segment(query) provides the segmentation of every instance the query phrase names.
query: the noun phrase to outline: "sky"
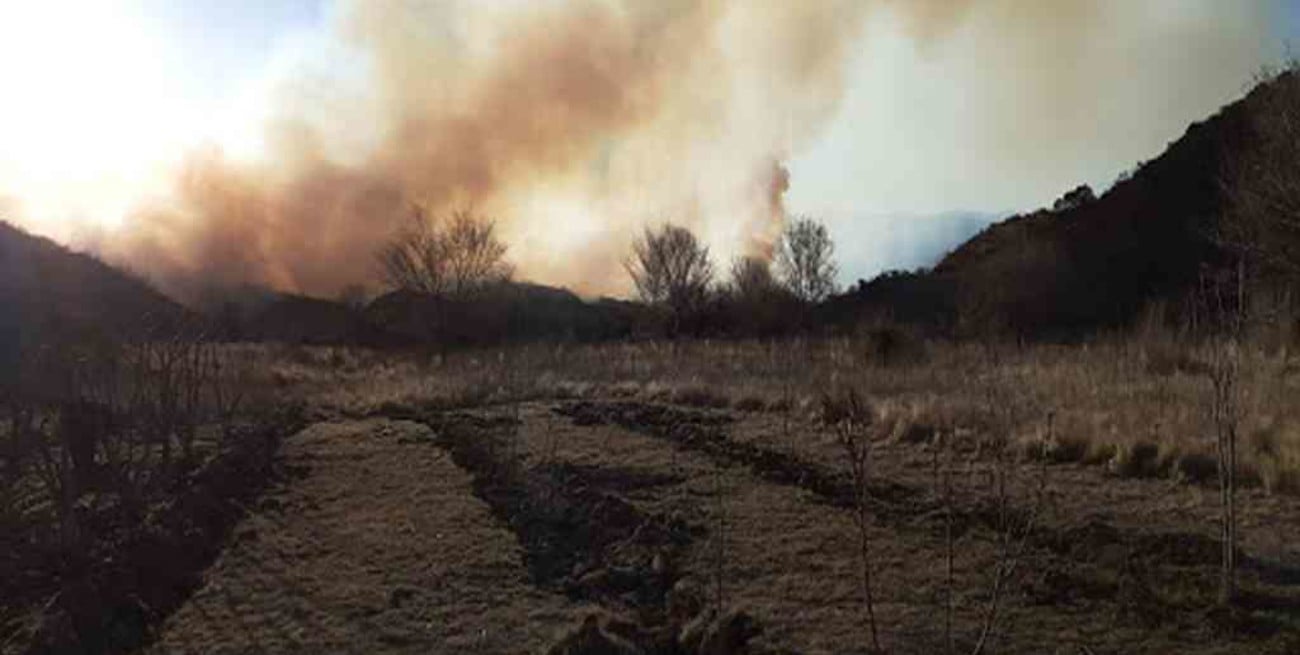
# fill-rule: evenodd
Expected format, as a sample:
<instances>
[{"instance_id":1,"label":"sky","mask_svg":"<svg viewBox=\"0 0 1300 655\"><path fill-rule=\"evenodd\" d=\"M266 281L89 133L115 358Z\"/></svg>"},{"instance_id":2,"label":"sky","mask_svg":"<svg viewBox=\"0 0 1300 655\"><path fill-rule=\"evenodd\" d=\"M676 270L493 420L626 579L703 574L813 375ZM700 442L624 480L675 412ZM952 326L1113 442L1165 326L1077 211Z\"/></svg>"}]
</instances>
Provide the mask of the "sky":
<instances>
[{"instance_id":1,"label":"sky","mask_svg":"<svg viewBox=\"0 0 1300 655\"><path fill-rule=\"evenodd\" d=\"M854 27L835 56L843 65L824 75L838 89L808 106L784 98L769 115L743 107L762 95L736 92L731 118L786 116L786 142L775 147L789 178L783 210L823 218L838 241L843 283L886 269L922 266L990 219L1045 205L1081 182L1102 191L1122 172L1158 153L1188 127L1247 90L1253 72L1281 55L1285 43L1300 37L1300 0L1083 0L1073 12L1054 16L1039 0L915 0L921 11L899 10L897 0L846 0ZM347 134L321 146L342 162L377 138L368 122L330 105L369 102L367 93L339 92L364 74L347 72L356 62L339 54L338 7L327 0L50 0L0 0L0 74L16 99L0 103L0 216L65 242L92 248L133 225L129 219L144 200L174 195L177 173L197 150L218 149L231 158L257 158L267 148L268 126L281 115L328 117L347 124ZM622 141L658 138L663 129L629 131L619 122L591 147L618 161ZM492 12L457 13L433 1L411 16L449 21L448 35ZM714 130L699 137L723 144L714 149L671 150L719 161L721 149L743 149L744 137ZM698 227L723 256L738 227L704 220ZM574 284L549 262L527 260L525 268L547 281ZM552 238L545 220L506 230L518 240ZM352 2L350 30L364 30L375 6ZM595 218L570 228L578 233L605 234ZM571 208L589 195L562 194L556 205ZM520 12L521 0L498 0L500 12ZM809 88L788 83L771 87L774 95ZM676 112L708 105L702 100L670 105ZM759 56L739 48L718 61ZM541 187L524 185L507 206ZM291 287L304 275L272 277ZM727 78L734 86L750 82L748 73ZM581 167L599 166L601 159L583 155ZM733 204L695 199L706 208ZM419 38L439 39L436 29Z\"/></svg>"}]
</instances>

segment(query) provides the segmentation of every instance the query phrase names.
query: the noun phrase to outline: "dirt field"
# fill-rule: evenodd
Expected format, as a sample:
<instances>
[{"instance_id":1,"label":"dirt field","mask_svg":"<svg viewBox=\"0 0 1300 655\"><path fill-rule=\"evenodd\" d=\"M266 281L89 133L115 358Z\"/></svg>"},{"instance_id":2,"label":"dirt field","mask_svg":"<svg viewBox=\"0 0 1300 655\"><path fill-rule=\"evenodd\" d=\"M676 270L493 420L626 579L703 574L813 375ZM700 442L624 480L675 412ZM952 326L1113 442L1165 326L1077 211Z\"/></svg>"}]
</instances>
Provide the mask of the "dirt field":
<instances>
[{"instance_id":1,"label":"dirt field","mask_svg":"<svg viewBox=\"0 0 1300 655\"><path fill-rule=\"evenodd\" d=\"M864 653L870 644L862 599L860 547L852 489L841 452L824 426L783 413L703 409L594 395L455 409L388 405L362 420L330 418L286 440L282 457L291 477L252 510L191 601L166 621L152 652L542 652L592 611L600 611L606 631L649 652L681 652L675 638L700 607L741 608L757 625L749 652ZM1217 492L1213 487L1154 478L1116 477L1104 467L1001 456L971 440L940 449L930 433L876 438L870 466L868 532L875 615L882 648L893 653L921 653L974 651L983 634L985 653L1294 653L1300 646L1300 549L1291 538L1300 526L1300 509L1292 498L1249 489L1242 496L1242 602L1236 611L1214 610L1218 583Z\"/></svg>"},{"instance_id":2,"label":"dirt field","mask_svg":"<svg viewBox=\"0 0 1300 655\"><path fill-rule=\"evenodd\" d=\"M153 653L347 652L520 652L545 644L555 627L571 621L580 608L530 586L519 556L519 543L472 494L469 476L455 466L445 452L431 446L429 429L409 422L376 420L318 424L286 441L284 457L295 479L264 500L237 530L225 554L208 570L204 587L169 620Z\"/></svg>"}]
</instances>

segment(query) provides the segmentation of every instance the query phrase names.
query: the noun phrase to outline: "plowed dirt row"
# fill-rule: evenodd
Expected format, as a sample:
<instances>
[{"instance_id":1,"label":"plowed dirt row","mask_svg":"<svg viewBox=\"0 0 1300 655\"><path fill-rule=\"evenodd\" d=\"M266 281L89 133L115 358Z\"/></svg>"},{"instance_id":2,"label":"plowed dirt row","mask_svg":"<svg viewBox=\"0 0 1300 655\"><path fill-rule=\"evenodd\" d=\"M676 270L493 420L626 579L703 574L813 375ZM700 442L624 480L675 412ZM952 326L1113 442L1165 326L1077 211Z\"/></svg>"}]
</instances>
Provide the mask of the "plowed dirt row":
<instances>
[{"instance_id":1,"label":"plowed dirt row","mask_svg":"<svg viewBox=\"0 0 1300 655\"><path fill-rule=\"evenodd\" d=\"M763 628L753 652L861 653L869 642L861 604L859 542L832 452L819 447L815 428L804 426L803 444L767 444L748 421L715 420L704 442L693 441L690 410L633 408L604 421L585 418L564 403L541 402L451 413L409 414L420 423L383 418L360 422L319 424L285 441L285 463L299 475L250 513L196 595L167 622L154 652L539 652L596 606L640 623L663 624L664 589L675 582L698 591L706 603L745 608ZM1169 562L1134 554L1135 534L1083 516L1058 517L1050 533L1029 550L999 595L997 627L985 653L1284 653L1290 646L1274 624L1245 635L1224 635L1198 604L1213 580L1213 564L1170 550ZM911 445L882 449L874 489L888 496L868 530L881 643L892 653L943 653L947 568L931 475ZM969 652L988 610L999 551L987 521L964 522L954 542L952 616L957 652ZM1057 499L1089 493L1078 479L1053 478Z\"/></svg>"},{"instance_id":2,"label":"plowed dirt row","mask_svg":"<svg viewBox=\"0 0 1300 655\"><path fill-rule=\"evenodd\" d=\"M686 560L678 563L685 576L713 602L720 577L724 605L746 607L765 629L754 645L758 649L822 653L851 651L867 643L861 612L856 543L850 514L814 502L810 494L798 488L761 482L743 467L720 467L697 453L680 450L669 443L611 425L580 426L545 405L526 405L520 409L519 456L530 466L547 466L559 462L591 469L619 468L643 475L671 475L679 482L629 492L626 498L645 512L681 517L687 524L704 526L707 534L694 542ZM923 544L896 539L885 530L872 530L882 564L910 559ZM926 617L892 612L884 616L886 633L914 637L929 631ZM879 586L897 585L888 570L895 567L881 566Z\"/></svg>"},{"instance_id":3,"label":"plowed dirt row","mask_svg":"<svg viewBox=\"0 0 1300 655\"><path fill-rule=\"evenodd\" d=\"M205 584L164 626L161 638L152 650L157 653L521 653L542 651L557 633L575 622L581 607L529 585L517 541L472 494L469 476L429 443L428 429L408 422L373 421L316 425L285 441L285 463L299 471L301 477L265 500L237 530L233 542L205 575Z\"/></svg>"},{"instance_id":4,"label":"plowed dirt row","mask_svg":"<svg viewBox=\"0 0 1300 655\"><path fill-rule=\"evenodd\" d=\"M1098 508L1079 505L1105 479L1090 479L1069 487L1059 484L1062 474L1032 466L1018 474L1022 485L1044 474L1049 508L1041 511L1024 557L1002 590L996 625L1006 641L995 641L992 652L1077 652L1081 646L1096 652L1227 652L1245 647L1249 652L1289 652L1285 624L1296 617L1296 589L1286 581L1261 582L1274 566L1251 557L1241 576L1266 587L1252 617L1220 617L1204 611L1213 598L1218 546L1195 524L1147 521L1155 530L1144 529L1134 520L1116 525L1097 517ZM820 594L787 605L766 581L792 574L808 585L856 582L856 543L843 506L843 479L816 430L800 425L801 439L783 448L765 445L752 434L752 426L713 413L634 403L596 402L558 405L557 411L586 429L629 430L655 437L677 462L694 458L743 470L726 509L734 507L739 588L759 587L749 601L771 607L762 618L779 626L789 615L805 634L793 642L802 648L819 648L821 634L836 635L828 641L831 653L863 640L845 641L848 633L807 615L851 597ZM947 587L940 574L946 563L937 533L933 480L927 456L907 444L891 444L877 453L873 492L886 496L872 507L878 529L871 537L880 617L897 653L940 646L935 637L942 630L941 607ZM960 524L972 528L954 543L955 640L970 640L988 608L997 551L986 499L967 483L973 497L954 500ZM801 503L787 516L770 495L773 485L802 492ZM610 458L654 452L655 446L625 435L609 442L630 445ZM833 525L841 522L823 538L804 527ZM1011 501L1019 510L1031 500L1023 489ZM789 537L796 549L787 553L773 547ZM1143 482L1149 499L1165 483ZM757 568L744 550L752 539ZM842 575L823 579L818 573L829 568ZM987 474L987 461L974 466ZM859 611L851 602L840 609Z\"/></svg>"}]
</instances>

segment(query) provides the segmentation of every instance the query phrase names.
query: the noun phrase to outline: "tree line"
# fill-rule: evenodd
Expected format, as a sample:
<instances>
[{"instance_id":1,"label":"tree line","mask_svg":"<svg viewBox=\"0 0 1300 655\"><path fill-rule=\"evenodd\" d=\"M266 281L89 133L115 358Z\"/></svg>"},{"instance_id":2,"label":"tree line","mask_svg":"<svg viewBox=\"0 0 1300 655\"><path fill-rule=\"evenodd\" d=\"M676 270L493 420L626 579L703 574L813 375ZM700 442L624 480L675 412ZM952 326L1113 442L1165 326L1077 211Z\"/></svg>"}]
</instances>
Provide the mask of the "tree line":
<instances>
[{"instance_id":1,"label":"tree line","mask_svg":"<svg viewBox=\"0 0 1300 655\"><path fill-rule=\"evenodd\" d=\"M660 314L665 330L671 333L692 333L726 331L771 332L795 328L806 308L821 302L837 291L834 245L824 224L810 217L795 217L787 223L770 259L753 255L742 256L732 261L727 277L720 279L707 247L687 228L671 223L647 228L634 244L632 255L624 265L633 281L640 300Z\"/></svg>"},{"instance_id":2,"label":"tree line","mask_svg":"<svg viewBox=\"0 0 1300 655\"><path fill-rule=\"evenodd\" d=\"M838 291L834 244L824 223L802 215L788 221L770 256L746 255L734 259L721 275L706 245L688 228L670 221L646 228L633 243L624 265L638 299L646 310L644 318L650 330L669 334L768 333L798 329L807 309ZM514 272L492 219L461 210L439 220L416 208L408 225L397 233L377 254L379 276L387 288L447 299L467 300L510 282Z\"/></svg>"}]
</instances>

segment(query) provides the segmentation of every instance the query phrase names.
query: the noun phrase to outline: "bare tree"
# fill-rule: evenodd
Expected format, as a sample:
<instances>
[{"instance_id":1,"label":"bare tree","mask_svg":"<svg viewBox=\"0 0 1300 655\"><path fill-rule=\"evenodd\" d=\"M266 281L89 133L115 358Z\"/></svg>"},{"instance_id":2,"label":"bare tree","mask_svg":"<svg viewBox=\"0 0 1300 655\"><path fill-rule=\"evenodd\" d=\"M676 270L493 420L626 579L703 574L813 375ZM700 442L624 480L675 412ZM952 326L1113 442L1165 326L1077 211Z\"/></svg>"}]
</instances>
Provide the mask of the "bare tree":
<instances>
[{"instance_id":1,"label":"bare tree","mask_svg":"<svg viewBox=\"0 0 1300 655\"><path fill-rule=\"evenodd\" d=\"M1215 430L1220 489L1221 531L1222 538L1220 602L1226 606L1237 601L1236 569L1237 565L1237 445L1242 415L1239 386L1240 366L1239 346L1234 339L1224 343L1213 343L1210 379L1212 391L1211 415Z\"/></svg>"},{"instance_id":2,"label":"bare tree","mask_svg":"<svg viewBox=\"0 0 1300 655\"><path fill-rule=\"evenodd\" d=\"M508 280L514 271L505 260L506 247L496 236L494 222L466 211L457 211L443 221L431 221L422 209L416 207L410 224L381 249L377 256L381 277L390 287L437 295L464 296L490 285Z\"/></svg>"},{"instance_id":3,"label":"bare tree","mask_svg":"<svg viewBox=\"0 0 1300 655\"><path fill-rule=\"evenodd\" d=\"M1267 70L1257 75L1262 85L1249 99L1252 106L1245 132L1246 142L1224 163L1220 180L1227 203L1219 231L1220 240L1261 270L1293 280L1300 279L1300 172L1295 163L1300 157L1300 63L1292 62L1280 70Z\"/></svg>"},{"instance_id":4,"label":"bare tree","mask_svg":"<svg viewBox=\"0 0 1300 655\"><path fill-rule=\"evenodd\" d=\"M421 208L416 207L407 226L403 229L377 253L376 257L380 275L385 283L392 288L433 294L439 294L445 290L443 244L436 231Z\"/></svg>"},{"instance_id":5,"label":"bare tree","mask_svg":"<svg viewBox=\"0 0 1300 655\"><path fill-rule=\"evenodd\" d=\"M686 228L670 224L665 224L657 229L647 228L643 236L633 244L633 257L625 264L642 300L649 304L667 307L678 321L701 308L708 296L714 273L707 248Z\"/></svg>"},{"instance_id":6,"label":"bare tree","mask_svg":"<svg viewBox=\"0 0 1300 655\"><path fill-rule=\"evenodd\" d=\"M1203 283L1201 304L1207 308L1206 315L1217 318L1219 325L1213 327L1214 336L1209 342L1210 416L1214 429L1219 477L1221 533L1222 537L1220 602L1225 605L1233 604L1238 598L1236 573L1238 536L1237 505L1237 467L1239 434L1245 418L1241 385L1242 346L1245 324L1246 273L1244 264L1239 261L1234 280L1235 288L1225 295L1222 283Z\"/></svg>"},{"instance_id":7,"label":"bare tree","mask_svg":"<svg viewBox=\"0 0 1300 655\"><path fill-rule=\"evenodd\" d=\"M733 261L730 274L730 289L732 294L737 300L746 301L763 301L769 299L779 292L780 288L772 272L769 262L761 258L753 256L744 256Z\"/></svg>"},{"instance_id":8,"label":"bare tree","mask_svg":"<svg viewBox=\"0 0 1300 655\"><path fill-rule=\"evenodd\" d=\"M513 268L505 262L506 247L495 235L495 223L489 219L478 217L462 210L453 214L443 234L450 287L449 292L453 295L467 294L488 285L508 280L513 275Z\"/></svg>"},{"instance_id":9,"label":"bare tree","mask_svg":"<svg viewBox=\"0 0 1300 655\"><path fill-rule=\"evenodd\" d=\"M772 272L771 264L767 259L754 256L744 256L733 260L730 273L730 279L725 289L724 307L728 310L731 329L753 336L774 336L789 330L793 325L790 310L795 308L791 294L778 282Z\"/></svg>"},{"instance_id":10,"label":"bare tree","mask_svg":"<svg viewBox=\"0 0 1300 655\"><path fill-rule=\"evenodd\" d=\"M833 258L834 245L824 224L810 217L797 217L787 225L777 249L776 260L780 282L798 299L810 303L819 302L837 290L835 280L838 270Z\"/></svg>"}]
</instances>

